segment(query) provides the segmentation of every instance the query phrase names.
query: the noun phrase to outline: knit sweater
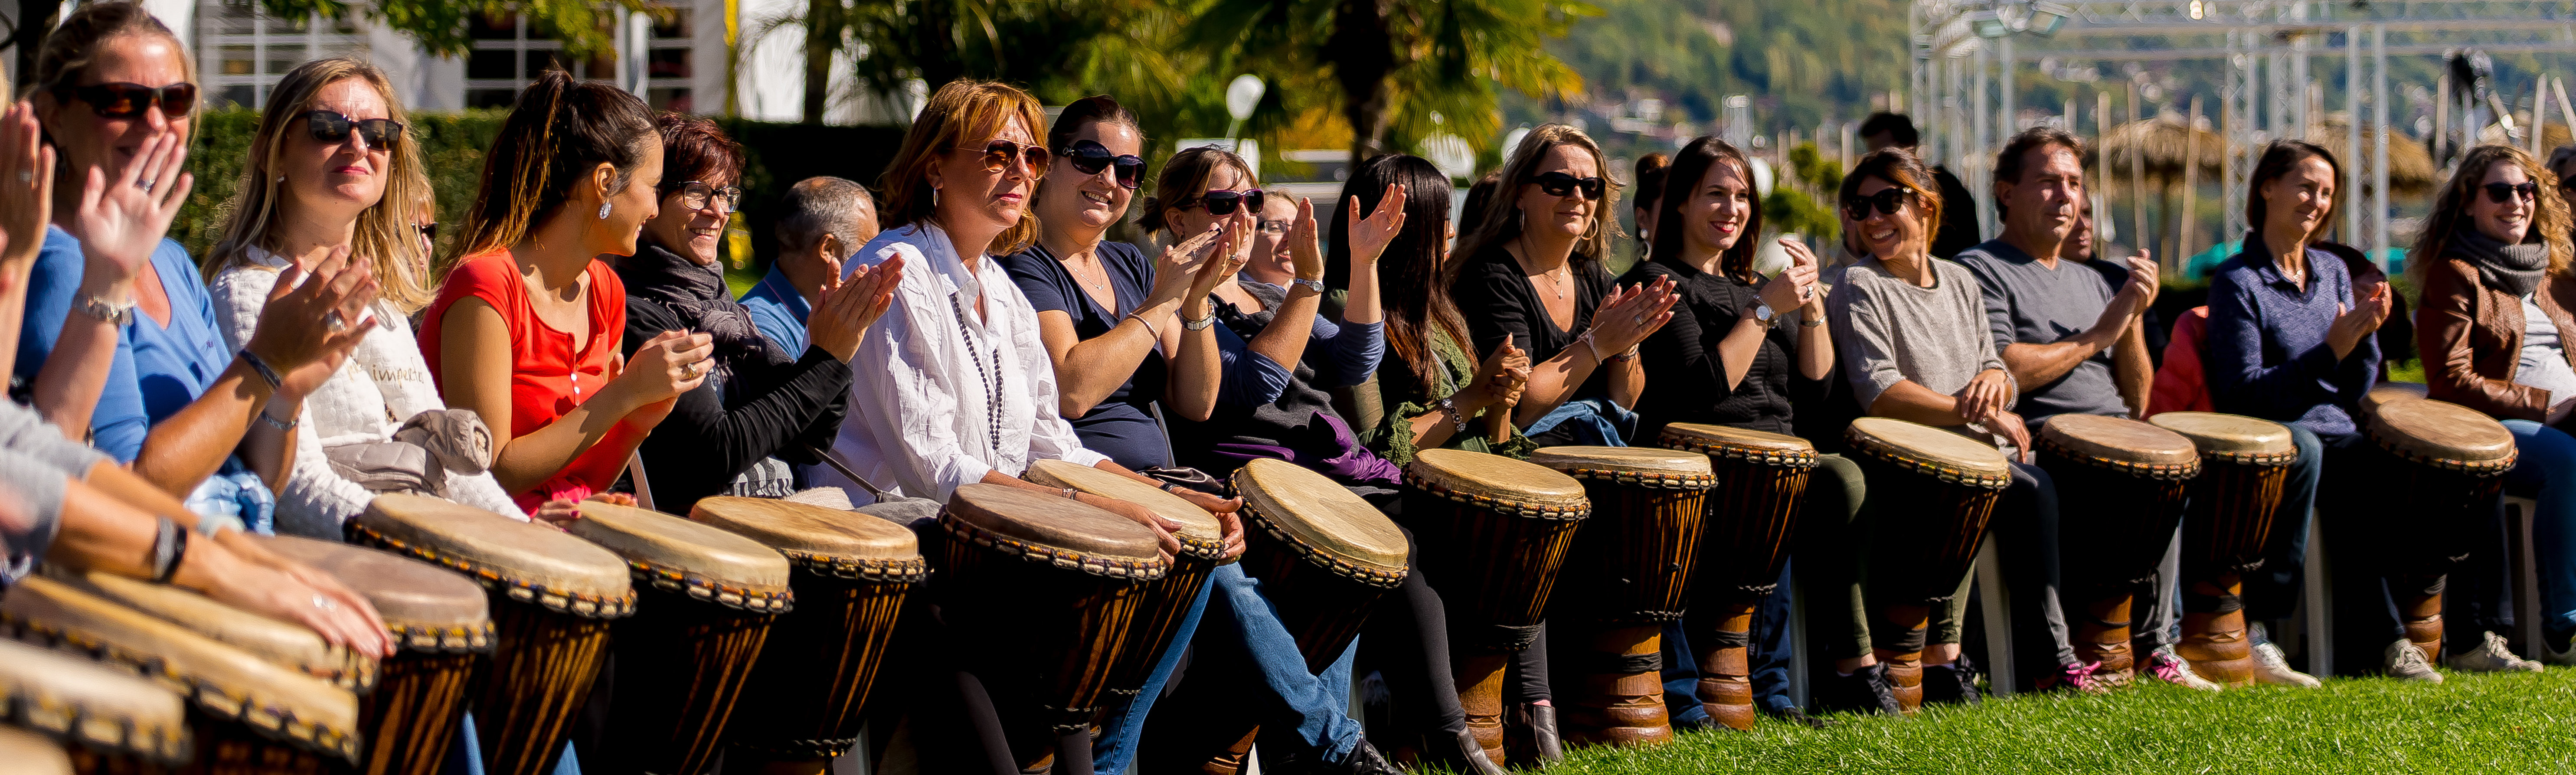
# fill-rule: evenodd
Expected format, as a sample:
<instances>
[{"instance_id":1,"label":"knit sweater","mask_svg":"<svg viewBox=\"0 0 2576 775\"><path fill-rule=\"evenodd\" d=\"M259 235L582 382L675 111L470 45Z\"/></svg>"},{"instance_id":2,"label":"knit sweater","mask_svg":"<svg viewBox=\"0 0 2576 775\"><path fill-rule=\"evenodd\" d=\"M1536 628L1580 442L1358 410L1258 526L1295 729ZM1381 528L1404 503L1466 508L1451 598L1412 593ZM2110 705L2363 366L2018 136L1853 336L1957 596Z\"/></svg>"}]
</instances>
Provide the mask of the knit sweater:
<instances>
[{"instance_id":1,"label":"knit sweater","mask_svg":"<svg viewBox=\"0 0 2576 775\"><path fill-rule=\"evenodd\" d=\"M278 493L277 531L340 541L342 523L365 509L375 496L332 470L322 453L325 448L352 443L390 441L402 422L421 412L447 408L431 380L427 366L406 318L380 302L372 311L375 324L342 367L304 401L296 434L294 464L284 489ZM216 316L228 346L239 348L249 340L285 261L253 247L244 265L225 270L212 283ZM526 516L488 473L453 477L448 482L463 504L520 519Z\"/></svg>"}]
</instances>

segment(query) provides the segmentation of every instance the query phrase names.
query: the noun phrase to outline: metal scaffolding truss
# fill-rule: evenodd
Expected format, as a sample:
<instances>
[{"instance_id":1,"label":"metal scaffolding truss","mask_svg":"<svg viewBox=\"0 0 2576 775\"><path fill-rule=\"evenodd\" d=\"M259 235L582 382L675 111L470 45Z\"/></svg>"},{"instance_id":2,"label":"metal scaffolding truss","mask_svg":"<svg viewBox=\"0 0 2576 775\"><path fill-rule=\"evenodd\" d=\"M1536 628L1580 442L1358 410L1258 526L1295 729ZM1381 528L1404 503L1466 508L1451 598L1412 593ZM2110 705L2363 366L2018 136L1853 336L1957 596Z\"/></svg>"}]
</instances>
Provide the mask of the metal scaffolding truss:
<instances>
[{"instance_id":1,"label":"metal scaffolding truss","mask_svg":"<svg viewBox=\"0 0 2576 775\"><path fill-rule=\"evenodd\" d=\"M2345 164L2346 191L2368 193L2366 206L2344 208L2344 234L2365 237L2374 257L2389 248L2387 153L2389 100L2387 57L2443 54L2468 45L2494 53L2576 53L2576 0L1916 0L1910 8L1911 112L1924 118L1926 155L1953 168L1978 192L1990 189L1991 151L2015 130L2014 64L2038 62L2170 61L2222 59L2225 75L2213 126L2229 141L2222 176L2227 224L2222 239L2241 233L2246 178L2264 141L2305 135L2321 124L2311 102L2323 107L2322 87L2312 94L2311 59L2321 55L2346 58L2343 111L2357 120L2345 121L2345 148L2362 150ZM2107 114L2107 98L2093 112L2096 127L2121 121ZM2392 31L2415 39L2394 47L2387 44ZM1980 215L1992 229L1991 204L1980 201ZM2129 228L2144 231L2142 209ZM2056 119L2075 126L2072 111Z\"/></svg>"}]
</instances>

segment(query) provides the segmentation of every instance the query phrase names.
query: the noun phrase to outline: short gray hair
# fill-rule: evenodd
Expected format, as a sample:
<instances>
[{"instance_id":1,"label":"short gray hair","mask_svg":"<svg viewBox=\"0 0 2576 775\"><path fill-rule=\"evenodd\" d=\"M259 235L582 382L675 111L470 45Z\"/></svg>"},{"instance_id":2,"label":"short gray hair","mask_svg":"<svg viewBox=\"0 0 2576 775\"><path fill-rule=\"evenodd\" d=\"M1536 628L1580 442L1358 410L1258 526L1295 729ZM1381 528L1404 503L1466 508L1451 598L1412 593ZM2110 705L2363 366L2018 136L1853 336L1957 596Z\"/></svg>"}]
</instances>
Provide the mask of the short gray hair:
<instances>
[{"instance_id":1,"label":"short gray hair","mask_svg":"<svg viewBox=\"0 0 2576 775\"><path fill-rule=\"evenodd\" d=\"M803 180L792 185L781 201L781 214L776 222L775 233L781 250L792 251L808 249L820 243L826 235L840 236L846 251L855 251L860 245L848 237L861 229L860 214L862 209L875 210L875 204L871 193L859 183L837 177L822 176Z\"/></svg>"}]
</instances>

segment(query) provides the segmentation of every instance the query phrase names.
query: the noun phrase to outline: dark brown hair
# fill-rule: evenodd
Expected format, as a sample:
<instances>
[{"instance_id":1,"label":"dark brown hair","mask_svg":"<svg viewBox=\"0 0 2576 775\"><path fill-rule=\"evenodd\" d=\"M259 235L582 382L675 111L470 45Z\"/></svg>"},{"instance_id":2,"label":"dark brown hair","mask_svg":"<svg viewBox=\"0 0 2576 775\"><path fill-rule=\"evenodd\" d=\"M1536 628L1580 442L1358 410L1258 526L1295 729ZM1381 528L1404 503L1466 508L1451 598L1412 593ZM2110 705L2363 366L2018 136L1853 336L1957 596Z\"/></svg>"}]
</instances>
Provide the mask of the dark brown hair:
<instances>
[{"instance_id":1,"label":"dark brown hair","mask_svg":"<svg viewBox=\"0 0 2576 775\"><path fill-rule=\"evenodd\" d=\"M1001 131L1013 117L1021 120L1033 137L1046 137L1047 125L1043 110L1035 98L1019 88L998 82L960 79L939 88L915 118L899 152L880 177L878 189L885 192L877 215L881 229L889 230L929 220L935 213L936 197L927 174L947 152L971 143L980 148L983 140ZM1024 208L1019 222L1002 232L986 250L995 255L1015 253L1036 237L1037 221L1033 209ZM1032 191L1046 171L1042 168L1031 171Z\"/></svg>"},{"instance_id":2,"label":"dark brown hair","mask_svg":"<svg viewBox=\"0 0 2576 775\"><path fill-rule=\"evenodd\" d=\"M2299 162L2309 158L2323 159L2332 171L2335 187L2327 215L2318 226L2320 232L2331 224L2331 215L2342 212L2344 196L2343 172L2336 157L2323 147L2301 140L2283 139L2271 142L2265 149L2255 166L2248 185L2244 214L2249 228L2259 235L2264 227L2267 211L2262 189L2269 183L2283 176ZM2306 237L2313 242L2317 235L2311 234Z\"/></svg>"},{"instance_id":3,"label":"dark brown hair","mask_svg":"<svg viewBox=\"0 0 2576 775\"><path fill-rule=\"evenodd\" d=\"M1483 223L1484 215L1500 186L1501 173L1498 169L1488 172L1479 178L1470 186L1461 206L1457 233L1463 236L1474 233Z\"/></svg>"},{"instance_id":4,"label":"dark brown hair","mask_svg":"<svg viewBox=\"0 0 2576 775\"><path fill-rule=\"evenodd\" d=\"M1437 385L1443 368L1438 354L1431 348L1429 334L1434 331L1444 332L1460 349L1472 349L1467 327L1449 294L1450 284L1444 276L1451 184L1448 176L1427 160L1412 155L1388 154L1367 159L1348 179L1338 200L1345 208L1354 196L1359 200L1358 218L1375 211L1390 185L1405 186L1405 227L1387 246L1379 261L1386 345L1427 391ZM1331 248L1326 259L1328 286L1347 289L1349 213L1331 219Z\"/></svg>"},{"instance_id":5,"label":"dark brown hair","mask_svg":"<svg viewBox=\"0 0 2576 775\"><path fill-rule=\"evenodd\" d=\"M1169 227L1163 211L1180 207L1181 203L1194 201L1203 193L1215 171L1221 167L1233 168L1247 183L1258 183L1248 163L1233 153L1216 147L1201 146L1182 150L1167 159L1155 180L1154 193L1143 201L1139 225L1148 232L1160 231Z\"/></svg>"},{"instance_id":6,"label":"dark brown hair","mask_svg":"<svg viewBox=\"0 0 2576 775\"><path fill-rule=\"evenodd\" d=\"M1138 117L1108 94L1102 94L1076 100L1062 109L1047 133L1047 145L1057 153L1065 152L1075 140L1074 136L1084 127L1094 123L1107 123L1126 126L1137 131L1141 141L1143 134Z\"/></svg>"},{"instance_id":7,"label":"dark brown hair","mask_svg":"<svg viewBox=\"0 0 2576 775\"><path fill-rule=\"evenodd\" d=\"M2520 148L2500 143L2475 146L2463 157L2452 177L2439 193L2414 246L2408 253L2408 269L2420 282L2427 268L2442 262L2455 232L2475 228L2465 215L2473 197L2484 195L2480 186L2492 167L2499 164L2518 165L2537 187L2533 217L2524 237L2523 244L2540 243L2548 246L2547 272L2553 275L2564 273L2570 264L2570 208L2556 190L2556 176L2543 167L2538 160Z\"/></svg>"},{"instance_id":8,"label":"dark brown hair","mask_svg":"<svg viewBox=\"0 0 2576 775\"><path fill-rule=\"evenodd\" d=\"M2080 174L2081 168L2080 160L2086 150L2082 141L2070 133L2054 127L2041 126L2028 129L2014 135L1996 156L1993 181L1997 184L2018 184L2022 181L2028 153L2052 145L2064 147L2076 156ZM1998 222L2007 217L2007 204L2000 193L1989 193L1993 196Z\"/></svg>"},{"instance_id":9,"label":"dark brown hair","mask_svg":"<svg viewBox=\"0 0 2576 775\"><path fill-rule=\"evenodd\" d=\"M657 118L656 127L664 146L664 173L659 192L666 196L687 182L696 181L712 185L740 183L744 156L742 146L732 139L712 120L680 113L664 112Z\"/></svg>"},{"instance_id":10,"label":"dark brown hair","mask_svg":"<svg viewBox=\"0 0 2576 775\"><path fill-rule=\"evenodd\" d=\"M1870 178L1876 178L1909 191L1922 224L1927 247L1935 240L1941 223L1944 204L1932 172L1911 150L1894 146L1866 154L1844 178L1838 193L1838 207L1854 199L1863 181Z\"/></svg>"},{"instance_id":11,"label":"dark brown hair","mask_svg":"<svg viewBox=\"0 0 2576 775\"><path fill-rule=\"evenodd\" d=\"M1655 210L1663 193L1666 176L1672 165L1672 158L1662 153L1647 153L1636 160L1634 167L1634 178L1637 189L1637 195L1631 209L1638 212ZM1654 234L1640 234L1636 236L1640 242L1651 245L1654 241Z\"/></svg>"},{"instance_id":12,"label":"dark brown hair","mask_svg":"<svg viewBox=\"0 0 2576 775\"><path fill-rule=\"evenodd\" d=\"M1660 190L1646 190L1657 197L1656 233L1652 235L1651 260L1673 266L1683 266L1684 227L1676 225L1667 229L1666 224L1680 224L1684 220L1679 211L1696 195L1701 182L1712 168L1721 163L1731 165L1740 176L1754 202L1737 242L1722 252L1721 271L1729 278L1744 282L1758 280L1753 264L1763 230L1763 209L1757 193L1751 191L1754 179L1749 161L1739 149L1717 137L1704 136L1696 139L1680 151L1666 171L1664 184Z\"/></svg>"},{"instance_id":13,"label":"dark brown hair","mask_svg":"<svg viewBox=\"0 0 2576 775\"><path fill-rule=\"evenodd\" d=\"M660 141L650 109L636 96L603 82L580 80L560 69L552 69L522 91L489 151L473 203L465 214L465 224L456 243L463 247L447 261L512 247L562 206L600 163L610 164L617 172L610 193L622 191L654 145Z\"/></svg>"}]
</instances>

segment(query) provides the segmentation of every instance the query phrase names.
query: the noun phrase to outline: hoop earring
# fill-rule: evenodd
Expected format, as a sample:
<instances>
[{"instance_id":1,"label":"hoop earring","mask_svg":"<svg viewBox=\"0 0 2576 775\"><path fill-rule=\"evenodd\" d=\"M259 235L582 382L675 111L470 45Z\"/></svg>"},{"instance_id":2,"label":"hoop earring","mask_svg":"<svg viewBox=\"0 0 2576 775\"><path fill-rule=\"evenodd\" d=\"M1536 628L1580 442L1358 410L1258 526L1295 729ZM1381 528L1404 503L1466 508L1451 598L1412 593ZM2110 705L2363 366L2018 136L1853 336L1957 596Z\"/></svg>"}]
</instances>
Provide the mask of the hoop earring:
<instances>
[{"instance_id":1,"label":"hoop earring","mask_svg":"<svg viewBox=\"0 0 2576 775\"><path fill-rule=\"evenodd\" d=\"M612 204L607 202L603 202L597 212L597 219L604 220L610 215L612 208Z\"/></svg>"}]
</instances>

